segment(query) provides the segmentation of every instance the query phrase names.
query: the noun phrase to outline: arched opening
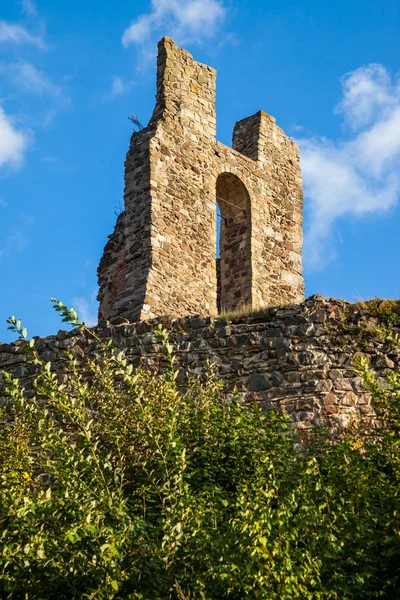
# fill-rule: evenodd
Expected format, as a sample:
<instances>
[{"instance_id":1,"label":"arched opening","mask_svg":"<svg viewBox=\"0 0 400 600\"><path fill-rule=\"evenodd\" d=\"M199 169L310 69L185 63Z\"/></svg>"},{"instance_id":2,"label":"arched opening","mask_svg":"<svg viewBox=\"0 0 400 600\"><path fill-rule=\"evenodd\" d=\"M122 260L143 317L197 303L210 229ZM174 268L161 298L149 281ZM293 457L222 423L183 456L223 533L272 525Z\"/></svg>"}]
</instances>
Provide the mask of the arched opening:
<instances>
[{"instance_id":1,"label":"arched opening","mask_svg":"<svg viewBox=\"0 0 400 600\"><path fill-rule=\"evenodd\" d=\"M237 310L243 306L251 304L251 226L250 203L249 195L244 185L237 176L230 173L223 173L218 177L216 185L217 209L218 216L217 221L217 312Z\"/></svg>"}]
</instances>

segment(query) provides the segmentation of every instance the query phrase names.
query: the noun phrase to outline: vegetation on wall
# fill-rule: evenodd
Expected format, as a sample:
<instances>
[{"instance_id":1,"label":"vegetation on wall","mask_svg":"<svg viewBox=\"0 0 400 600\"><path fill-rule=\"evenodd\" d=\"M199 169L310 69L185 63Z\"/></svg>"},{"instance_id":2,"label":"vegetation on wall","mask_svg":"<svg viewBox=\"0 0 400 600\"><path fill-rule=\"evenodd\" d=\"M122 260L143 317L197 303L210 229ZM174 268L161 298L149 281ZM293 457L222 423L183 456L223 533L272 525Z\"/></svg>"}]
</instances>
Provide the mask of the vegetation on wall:
<instances>
[{"instance_id":1,"label":"vegetation on wall","mask_svg":"<svg viewBox=\"0 0 400 600\"><path fill-rule=\"evenodd\" d=\"M8 398L0 422L0 591L3 598L117 598L142 600L291 599L395 599L400 583L400 468L399 442L400 408L400 374L388 370L385 387L378 385L363 358L358 358L358 367L371 392L377 416L373 435L368 427L346 432L333 444L327 435L313 434L301 440L285 416L243 404L235 393L227 397L211 372L205 381L192 380L185 392L177 388L174 355L166 333L160 326L156 332L165 354L165 371L157 373L133 368L122 355L97 339L99 350L97 360L87 360L84 371L67 351L69 379L61 385L50 363L42 363L35 350L35 341L23 342L36 371L33 397L26 399L18 381L3 373L3 394ZM64 321L85 328L74 311L54 302ZM18 319L10 318L10 326L24 341L28 334Z\"/></svg>"},{"instance_id":2,"label":"vegetation on wall","mask_svg":"<svg viewBox=\"0 0 400 600\"><path fill-rule=\"evenodd\" d=\"M342 312L338 329L331 332L332 336L338 345L344 346L351 345L357 335L359 348L362 349L375 340L379 340L395 347L399 345L399 340L394 328L400 324L400 300L389 299L374 298L366 301L360 301L354 304L349 303L347 308Z\"/></svg>"}]
</instances>

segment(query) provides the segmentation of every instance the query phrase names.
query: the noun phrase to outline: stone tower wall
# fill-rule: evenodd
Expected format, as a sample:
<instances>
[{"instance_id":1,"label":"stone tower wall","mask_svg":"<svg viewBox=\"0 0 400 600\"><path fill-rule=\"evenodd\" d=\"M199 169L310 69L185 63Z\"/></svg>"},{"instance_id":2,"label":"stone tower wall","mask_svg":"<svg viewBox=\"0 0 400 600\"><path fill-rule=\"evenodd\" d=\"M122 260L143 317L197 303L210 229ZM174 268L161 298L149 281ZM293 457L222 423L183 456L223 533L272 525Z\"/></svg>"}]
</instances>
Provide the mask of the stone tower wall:
<instances>
[{"instance_id":1,"label":"stone tower wall","mask_svg":"<svg viewBox=\"0 0 400 600\"><path fill-rule=\"evenodd\" d=\"M100 302L99 323L104 322L104 318L110 318L125 315L140 316L146 295L147 281L151 266L152 257L151 242L151 223L150 154L149 148L153 133L150 129L146 129L132 135L130 147L125 162L125 189L124 200L125 210L118 218L114 232L110 235L98 268L99 292L98 298Z\"/></svg>"},{"instance_id":2,"label":"stone tower wall","mask_svg":"<svg viewBox=\"0 0 400 600\"><path fill-rule=\"evenodd\" d=\"M161 119L172 119L178 121L184 135L192 135L195 131L211 139L215 138L216 132L216 117L215 106L216 84L216 70L195 61L187 51L176 46L170 38L164 38L160 42L158 48L156 105L150 123L155 124Z\"/></svg>"},{"instance_id":3,"label":"stone tower wall","mask_svg":"<svg viewBox=\"0 0 400 600\"><path fill-rule=\"evenodd\" d=\"M221 309L230 310L246 305L256 307L296 303L303 299L303 285L301 261L302 231L302 186L297 145L277 127L273 118L262 112L236 124L233 143L241 152L215 141L215 70L195 62L189 53L176 46L171 38L164 38L159 45L156 106L148 128L133 135L126 163L125 188L125 212L109 242L99 268L100 295L100 321L131 321L166 315L217 314L216 238L217 232L216 208L217 202L225 224L221 228ZM243 204L244 195L238 189L244 189L248 200Z\"/></svg>"}]
</instances>

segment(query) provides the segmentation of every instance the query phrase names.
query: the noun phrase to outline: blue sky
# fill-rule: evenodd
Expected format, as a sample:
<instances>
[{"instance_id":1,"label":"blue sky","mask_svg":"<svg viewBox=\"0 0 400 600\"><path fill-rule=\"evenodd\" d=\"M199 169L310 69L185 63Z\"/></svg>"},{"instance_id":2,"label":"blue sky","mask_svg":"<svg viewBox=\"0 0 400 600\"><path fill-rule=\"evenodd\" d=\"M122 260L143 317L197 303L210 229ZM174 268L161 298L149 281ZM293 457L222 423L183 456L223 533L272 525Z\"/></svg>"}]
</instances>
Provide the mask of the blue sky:
<instances>
[{"instance_id":1,"label":"blue sky","mask_svg":"<svg viewBox=\"0 0 400 600\"><path fill-rule=\"evenodd\" d=\"M234 122L262 109L276 117L278 125L300 143L305 191L305 240L304 259L306 292L349 299L400 296L399 266L400 196L400 5L397 0L336 0L333 4L318 1L184 0L122 0L112 3L89 0L2 0L0 11L0 340L11 339L4 322L12 313L22 318L32 335L54 333L62 326L49 301L53 295L74 306L90 324L96 316L96 269L105 243L123 203L123 165L132 127L127 118L131 110L146 124L154 105L156 40L166 34L191 51L195 58L218 69L217 92L218 140L230 145Z\"/></svg>"}]
</instances>

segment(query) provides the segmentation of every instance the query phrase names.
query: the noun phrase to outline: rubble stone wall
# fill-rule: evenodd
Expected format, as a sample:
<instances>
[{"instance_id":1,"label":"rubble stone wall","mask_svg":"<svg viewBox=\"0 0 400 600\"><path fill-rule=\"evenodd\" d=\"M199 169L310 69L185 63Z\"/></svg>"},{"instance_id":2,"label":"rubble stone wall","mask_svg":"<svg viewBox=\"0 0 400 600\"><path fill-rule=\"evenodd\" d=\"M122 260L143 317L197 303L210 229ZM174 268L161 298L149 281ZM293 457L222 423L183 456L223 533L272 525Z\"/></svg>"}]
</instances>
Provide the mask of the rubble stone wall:
<instances>
[{"instance_id":1,"label":"rubble stone wall","mask_svg":"<svg viewBox=\"0 0 400 600\"><path fill-rule=\"evenodd\" d=\"M99 324L149 319L162 316L217 315L217 295L216 242L217 230L216 207L218 203L225 225L221 225L221 309L230 310L248 305L254 308L300 302L304 296L301 255L302 247L302 185L298 147L275 123L275 119L262 111L236 124L232 149L216 141L215 91L216 73L214 69L196 62L188 52L176 46L169 37L159 42L156 106L148 127L133 134L125 165L125 210L107 244L99 268ZM235 186L217 185L217 181L232 182L234 177L239 183ZM238 195L239 184L245 191Z\"/></svg>"},{"instance_id":2,"label":"rubble stone wall","mask_svg":"<svg viewBox=\"0 0 400 600\"><path fill-rule=\"evenodd\" d=\"M268 309L260 313L233 321L208 317L190 317L165 321L175 348L180 373L178 380L183 386L191 374L201 376L206 373L208 363L214 363L217 375L223 380L227 391L237 389L244 399L257 401L267 410L272 408L284 410L290 414L296 427L308 428L313 425L346 424L360 417L367 418L372 413L367 392L353 364L354 356L362 351L379 376L388 368L400 368L400 351L373 337L360 345L360 324L371 323L374 319L361 311L354 311L347 326L348 333L343 337L343 315L350 309L347 302L315 296L296 306ZM150 369L159 368L162 363L161 349L154 334L154 328L159 320L94 329L98 336L106 340L112 338L116 348L123 350L134 365L142 364ZM65 377L63 362L63 351L68 348L82 362L96 350L96 342L78 329L45 338L36 338L36 345L45 361L51 361L60 378ZM23 381L28 393L32 374L27 364L27 357L18 342L14 344L0 344L0 370L10 370Z\"/></svg>"}]
</instances>

